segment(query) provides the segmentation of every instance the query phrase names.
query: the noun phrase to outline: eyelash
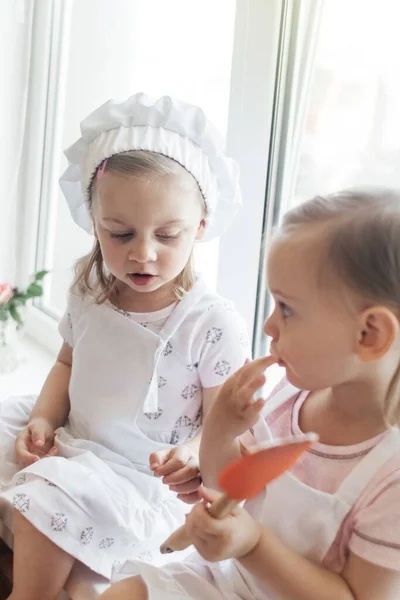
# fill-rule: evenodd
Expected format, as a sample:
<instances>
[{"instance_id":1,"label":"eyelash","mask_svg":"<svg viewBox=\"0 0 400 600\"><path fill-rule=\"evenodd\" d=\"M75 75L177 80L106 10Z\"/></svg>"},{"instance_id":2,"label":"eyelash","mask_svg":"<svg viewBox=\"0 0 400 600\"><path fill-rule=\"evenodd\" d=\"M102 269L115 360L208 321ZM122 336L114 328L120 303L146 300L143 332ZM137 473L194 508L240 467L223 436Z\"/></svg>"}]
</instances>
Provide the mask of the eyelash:
<instances>
[{"instance_id":1,"label":"eyelash","mask_svg":"<svg viewBox=\"0 0 400 600\"><path fill-rule=\"evenodd\" d=\"M278 306L282 315L284 319L286 319L293 315L293 313L292 309L283 302L279 300L278 305Z\"/></svg>"},{"instance_id":2,"label":"eyelash","mask_svg":"<svg viewBox=\"0 0 400 600\"><path fill-rule=\"evenodd\" d=\"M134 234L130 233L126 233L118 234L110 233L110 237L113 239L117 239L124 240L129 239Z\"/></svg>"},{"instance_id":3,"label":"eyelash","mask_svg":"<svg viewBox=\"0 0 400 600\"><path fill-rule=\"evenodd\" d=\"M173 240L177 239L179 234L173 235L163 235L159 234L157 237L163 240Z\"/></svg>"},{"instance_id":4,"label":"eyelash","mask_svg":"<svg viewBox=\"0 0 400 600\"><path fill-rule=\"evenodd\" d=\"M124 233L118 234L114 233L110 233L110 237L113 239L116 239L124 241L129 239L133 237L133 233ZM175 235L163 235L159 234L157 237L162 240L166 241L173 240L177 239L179 234Z\"/></svg>"}]
</instances>

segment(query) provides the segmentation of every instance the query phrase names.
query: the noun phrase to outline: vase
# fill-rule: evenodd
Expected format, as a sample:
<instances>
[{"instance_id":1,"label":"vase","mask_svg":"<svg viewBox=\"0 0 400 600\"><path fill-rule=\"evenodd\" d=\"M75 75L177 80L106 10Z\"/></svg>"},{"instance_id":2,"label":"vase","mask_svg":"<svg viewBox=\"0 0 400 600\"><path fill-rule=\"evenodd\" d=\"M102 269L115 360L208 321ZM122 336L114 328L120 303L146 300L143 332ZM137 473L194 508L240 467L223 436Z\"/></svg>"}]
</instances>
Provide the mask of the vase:
<instances>
[{"instance_id":1,"label":"vase","mask_svg":"<svg viewBox=\"0 0 400 600\"><path fill-rule=\"evenodd\" d=\"M0 375L13 372L18 366L19 362L15 347L16 331L16 325L9 319L5 320L0 320Z\"/></svg>"}]
</instances>

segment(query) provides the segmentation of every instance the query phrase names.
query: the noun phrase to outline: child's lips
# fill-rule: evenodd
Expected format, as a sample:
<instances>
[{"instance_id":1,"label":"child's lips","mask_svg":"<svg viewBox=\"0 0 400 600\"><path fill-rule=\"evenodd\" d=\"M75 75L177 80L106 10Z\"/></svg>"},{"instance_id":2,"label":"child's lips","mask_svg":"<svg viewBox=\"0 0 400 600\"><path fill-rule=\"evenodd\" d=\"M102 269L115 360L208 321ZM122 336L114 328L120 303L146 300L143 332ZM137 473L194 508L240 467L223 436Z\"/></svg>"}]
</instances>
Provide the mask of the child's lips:
<instances>
[{"instance_id":1,"label":"child's lips","mask_svg":"<svg viewBox=\"0 0 400 600\"><path fill-rule=\"evenodd\" d=\"M285 367L286 365L286 363L278 356L272 351L271 350L271 354L276 360L276 364L281 367Z\"/></svg>"},{"instance_id":2,"label":"child's lips","mask_svg":"<svg viewBox=\"0 0 400 600\"><path fill-rule=\"evenodd\" d=\"M271 356L275 357L276 363L274 363L280 367L286 367L286 365L285 361L281 359L281 358L277 352L275 352L275 348L270 348Z\"/></svg>"},{"instance_id":3,"label":"child's lips","mask_svg":"<svg viewBox=\"0 0 400 600\"><path fill-rule=\"evenodd\" d=\"M149 284L155 280L156 276L151 274L143 273L129 273L128 276L132 282L136 285L143 286L145 286Z\"/></svg>"}]
</instances>

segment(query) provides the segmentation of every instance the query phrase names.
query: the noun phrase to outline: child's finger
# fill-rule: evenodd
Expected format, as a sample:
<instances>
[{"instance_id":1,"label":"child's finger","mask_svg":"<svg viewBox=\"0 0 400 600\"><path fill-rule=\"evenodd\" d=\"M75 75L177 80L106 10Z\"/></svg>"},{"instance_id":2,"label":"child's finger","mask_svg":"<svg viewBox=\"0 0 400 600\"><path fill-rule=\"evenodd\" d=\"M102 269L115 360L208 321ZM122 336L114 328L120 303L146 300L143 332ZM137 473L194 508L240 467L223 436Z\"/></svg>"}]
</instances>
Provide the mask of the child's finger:
<instances>
[{"instance_id":1,"label":"child's finger","mask_svg":"<svg viewBox=\"0 0 400 600\"><path fill-rule=\"evenodd\" d=\"M166 476L171 474L183 468L187 462L188 458L187 456L186 461L179 456L175 454L170 458L161 466L156 469L155 474L158 476Z\"/></svg>"},{"instance_id":2,"label":"child's finger","mask_svg":"<svg viewBox=\"0 0 400 600\"><path fill-rule=\"evenodd\" d=\"M16 450L17 462L25 467L30 465L39 460L38 456L32 453L24 446L22 441L17 440L16 446Z\"/></svg>"},{"instance_id":3,"label":"child's finger","mask_svg":"<svg viewBox=\"0 0 400 600\"><path fill-rule=\"evenodd\" d=\"M28 466L40 460L40 457L31 453L27 452L24 452L19 455L18 460L19 464L20 464L24 467Z\"/></svg>"},{"instance_id":4,"label":"child's finger","mask_svg":"<svg viewBox=\"0 0 400 600\"><path fill-rule=\"evenodd\" d=\"M54 446L44 455L49 457L58 455L58 451L57 447Z\"/></svg>"},{"instance_id":5,"label":"child's finger","mask_svg":"<svg viewBox=\"0 0 400 600\"><path fill-rule=\"evenodd\" d=\"M194 492L186 494L180 493L177 494L177 498L187 504L194 504L198 502L201 498L199 491L201 489L199 488Z\"/></svg>"},{"instance_id":6,"label":"child's finger","mask_svg":"<svg viewBox=\"0 0 400 600\"><path fill-rule=\"evenodd\" d=\"M205 502L211 502L211 503L217 500L222 494L219 492L210 488L205 487L203 486L200 491L201 496L204 501L205 499Z\"/></svg>"},{"instance_id":7,"label":"child's finger","mask_svg":"<svg viewBox=\"0 0 400 600\"><path fill-rule=\"evenodd\" d=\"M272 365L276 364L278 359L275 356L269 355L262 357L253 361L253 365L254 364L259 368L263 369L264 370L268 369Z\"/></svg>"},{"instance_id":8,"label":"child's finger","mask_svg":"<svg viewBox=\"0 0 400 600\"><path fill-rule=\"evenodd\" d=\"M30 434L28 430L24 430L17 436L15 444L15 450L18 457L25 459L32 459L35 455L29 451L29 446Z\"/></svg>"},{"instance_id":9,"label":"child's finger","mask_svg":"<svg viewBox=\"0 0 400 600\"><path fill-rule=\"evenodd\" d=\"M175 485L179 484L184 483L191 480L199 474L199 470L198 465L195 461L189 461L189 463L182 468L177 470L173 472L168 475L164 476L163 483L169 485Z\"/></svg>"},{"instance_id":10,"label":"child's finger","mask_svg":"<svg viewBox=\"0 0 400 600\"><path fill-rule=\"evenodd\" d=\"M237 381L237 387L240 391L240 393L244 395L254 393L257 389L265 384L266 380L265 371L268 367L276 363L276 358L268 356L253 362L243 367Z\"/></svg>"},{"instance_id":11,"label":"child's finger","mask_svg":"<svg viewBox=\"0 0 400 600\"><path fill-rule=\"evenodd\" d=\"M34 421L28 425L28 429L32 440L32 442L35 446L42 447L44 446L49 436L48 428L47 424L46 424L41 421Z\"/></svg>"},{"instance_id":12,"label":"child's finger","mask_svg":"<svg viewBox=\"0 0 400 600\"><path fill-rule=\"evenodd\" d=\"M250 375L258 373L264 373L264 371L277 362L276 358L270 355L266 356L267 357L262 357L244 365L240 371L241 380L247 379Z\"/></svg>"},{"instance_id":13,"label":"child's finger","mask_svg":"<svg viewBox=\"0 0 400 600\"><path fill-rule=\"evenodd\" d=\"M151 453L149 460L150 467L153 471L159 468L168 460L168 456L170 455L171 451L168 447L166 449L159 451Z\"/></svg>"},{"instance_id":14,"label":"child's finger","mask_svg":"<svg viewBox=\"0 0 400 600\"><path fill-rule=\"evenodd\" d=\"M265 399L260 398L249 404L245 407L242 413L242 418L248 422L250 426L256 422L259 417L260 413L263 408L265 404Z\"/></svg>"},{"instance_id":15,"label":"child's finger","mask_svg":"<svg viewBox=\"0 0 400 600\"><path fill-rule=\"evenodd\" d=\"M192 493L198 490L202 484L202 480L200 476L198 476L188 481L180 484L174 485L169 486L170 490L177 493Z\"/></svg>"},{"instance_id":16,"label":"child's finger","mask_svg":"<svg viewBox=\"0 0 400 600\"><path fill-rule=\"evenodd\" d=\"M226 530L226 525L224 522L226 518L222 519L216 519L209 514L204 504L199 503L194 506L192 511L188 516L186 521L188 529L193 531L198 537L205 539L211 536L215 537L221 535L221 532Z\"/></svg>"},{"instance_id":17,"label":"child's finger","mask_svg":"<svg viewBox=\"0 0 400 600\"><path fill-rule=\"evenodd\" d=\"M261 374L258 374L250 379L252 380L247 381L240 391L240 394L245 398L252 398L255 393L262 387L263 387L266 382L265 376Z\"/></svg>"}]
</instances>

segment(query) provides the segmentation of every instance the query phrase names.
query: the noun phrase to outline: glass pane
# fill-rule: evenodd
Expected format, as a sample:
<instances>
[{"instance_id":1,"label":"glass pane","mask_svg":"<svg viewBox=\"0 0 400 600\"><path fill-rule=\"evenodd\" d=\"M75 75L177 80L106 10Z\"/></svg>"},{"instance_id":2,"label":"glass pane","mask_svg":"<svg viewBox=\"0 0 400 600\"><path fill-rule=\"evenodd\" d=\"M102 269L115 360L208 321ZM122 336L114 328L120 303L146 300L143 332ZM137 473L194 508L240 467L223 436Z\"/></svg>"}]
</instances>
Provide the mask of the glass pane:
<instances>
[{"instance_id":1,"label":"glass pane","mask_svg":"<svg viewBox=\"0 0 400 600\"><path fill-rule=\"evenodd\" d=\"M307 117L300 150L300 160L293 202L297 203L306 200L318 193L332 192L348 186L367 185L400 186L400 88L399 84L400 60L400 39L398 35L398 24L400 17L400 4L392 0L384 0L378 3L359 0L325 0L316 53L313 79Z\"/></svg>"},{"instance_id":2,"label":"glass pane","mask_svg":"<svg viewBox=\"0 0 400 600\"><path fill-rule=\"evenodd\" d=\"M304 129L299 148L297 171L284 170L284 177L294 177L294 195L290 198L283 198L284 207L290 207L307 200L317 194L333 192L349 186L377 185L400 187L400 88L399 84L400 60L400 39L397 32L400 15L400 4L392 0L384 0L378 3L361 0L324 0L315 54L313 72ZM275 366L268 370L268 381L265 387L265 393L269 392L284 375L284 369ZM262 353L268 352L269 340L264 336L262 344Z\"/></svg>"},{"instance_id":3,"label":"glass pane","mask_svg":"<svg viewBox=\"0 0 400 600\"><path fill-rule=\"evenodd\" d=\"M65 110L60 117L63 121L63 139L57 171L62 172L66 164L61 152L79 136L79 122L90 112L111 97L121 100L140 90L155 96L169 94L200 105L225 136L227 125L236 1L230 0L204 0L200 2L188 2L184 0L120 0L113 2L106 0L86 0L73 2L71 30L66 87ZM70 217L64 198L60 194L54 199L46 234L47 264L52 270L52 278L44 299L43 308L58 317L65 307L66 294L71 278L71 264L91 248L92 239L77 227ZM198 245L196 261L210 284L215 286L217 276L218 242Z\"/></svg>"}]
</instances>

